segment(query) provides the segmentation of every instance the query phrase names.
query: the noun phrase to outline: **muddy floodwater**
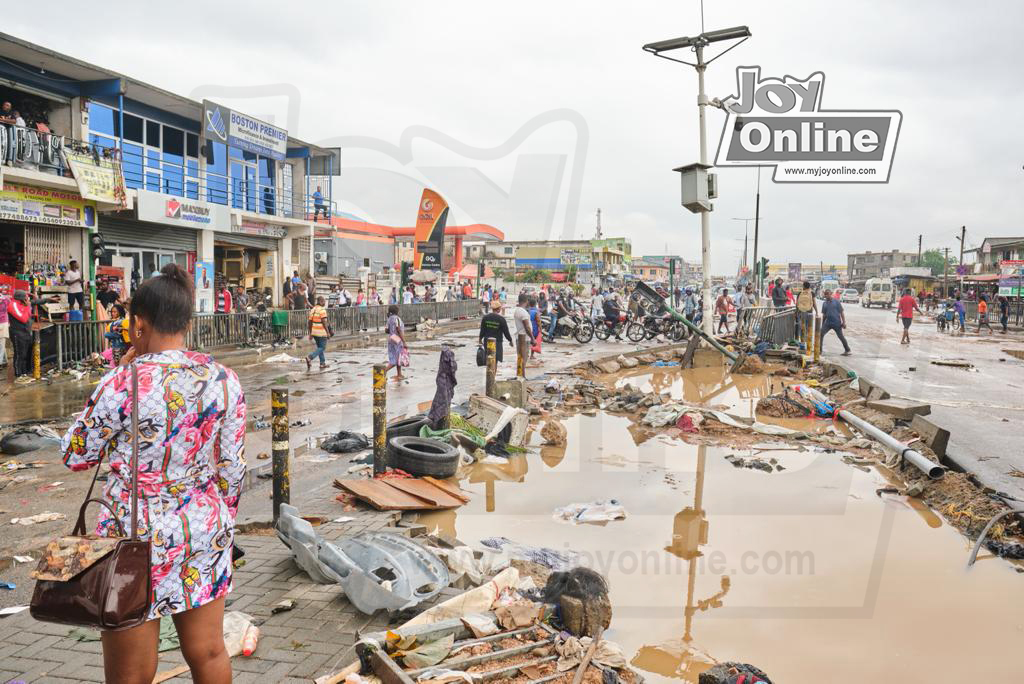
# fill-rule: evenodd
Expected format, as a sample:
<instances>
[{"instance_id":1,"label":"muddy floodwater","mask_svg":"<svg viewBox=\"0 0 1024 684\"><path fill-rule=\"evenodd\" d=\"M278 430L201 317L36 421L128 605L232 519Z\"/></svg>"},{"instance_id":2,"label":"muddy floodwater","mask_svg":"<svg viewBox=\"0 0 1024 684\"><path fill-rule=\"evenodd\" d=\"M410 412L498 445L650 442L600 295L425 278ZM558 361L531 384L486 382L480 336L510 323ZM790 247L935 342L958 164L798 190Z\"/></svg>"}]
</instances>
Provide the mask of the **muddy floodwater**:
<instances>
[{"instance_id":1,"label":"muddy floodwater","mask_svg":"<svg viewBox=\"0 0 1024 684\"><path fill-rule=\"evenodd\" d=\"M958 682L1014 679L1024 632L1024 581L1011 564L985 555L969 573L964 568L969 546L964 537L914 500L875 493L889 483L881 472L848 466L837 452L779 444L741 449L692 445L661 435L636 444L629 418L600 413L576 416L565 421L569 437L567 447L539 447L504 464L477 464L467 471L462 484L474 497L461 510L423 515L421 521L471 543L496 534L527 544L580 552L584 563L608 576L615 616L608 637L621 643L633 665L650 681L697 681L699 673L717 661L738 660L755 664L779 682ZM552 520L555 507L610 498L618 500L628 512L626 520L576 526ZM726 456L771 458L785 469L772 472L735 467ZM737 386L724 389L720 402L736 413L749 398L742 394L770 390ZM684 399L705 400L704 389L690 397L677 371L654 379Z\"/></svg>"}]
</instances>

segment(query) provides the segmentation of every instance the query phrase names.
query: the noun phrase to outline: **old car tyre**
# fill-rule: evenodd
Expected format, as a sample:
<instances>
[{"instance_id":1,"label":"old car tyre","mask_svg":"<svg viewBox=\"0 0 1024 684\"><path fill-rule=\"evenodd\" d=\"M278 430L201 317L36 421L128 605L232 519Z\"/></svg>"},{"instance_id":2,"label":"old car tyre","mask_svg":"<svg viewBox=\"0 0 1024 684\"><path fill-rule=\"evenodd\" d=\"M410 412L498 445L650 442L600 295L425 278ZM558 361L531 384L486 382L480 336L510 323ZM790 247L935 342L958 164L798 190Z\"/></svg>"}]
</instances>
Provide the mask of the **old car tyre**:
<instances>
[{"instance_id":1,"label":"old car tyre","mask_svg":"<svg viewBox=\"0 0 1024 684\"><path fill-rule=\"evenodd\" d=\"M402 437L406 436L419 437L420 433L422 427L429 424L429 418L423 414L419 414L410 417L394 421L387 425L387 435L389 439L393 437Z\"/></svg>"},{"instance_id":2,"label":"old car tyre","mask_svg":"<svg viewBox=\"0 0 1024 684\"><path fill-rule=\"evenodd\" d=\"M414 476L429 476L443 478L455 476L459 463L459 454L456 448L440 440L415 437L394 437L389 440L388 462L391 467L403 470Z\"/></svg>"}]
</instances>

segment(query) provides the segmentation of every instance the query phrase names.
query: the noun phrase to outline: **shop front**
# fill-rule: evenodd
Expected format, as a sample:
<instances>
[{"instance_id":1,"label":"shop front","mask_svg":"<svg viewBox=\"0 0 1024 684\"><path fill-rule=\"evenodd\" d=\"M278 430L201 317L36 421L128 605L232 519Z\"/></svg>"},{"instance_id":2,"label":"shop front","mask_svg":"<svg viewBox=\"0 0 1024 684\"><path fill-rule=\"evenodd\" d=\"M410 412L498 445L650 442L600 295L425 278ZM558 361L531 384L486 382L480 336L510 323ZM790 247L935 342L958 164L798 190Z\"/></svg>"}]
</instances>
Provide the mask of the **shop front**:
<instances>
[{"instance_id":1,"label":"shop front","mask_svg":"<svg viewBox=\"0 0 1024 684\"><path fill-rule=\"evenodd\" d=\"M214 236L214 262L216 275L233 290L242 287L252 302L256 296L273 296L276 290L275 273L281 262L281 243L288 235L288 230L282 226L247 218L236 212L232 217L229 232L218 231Z\"/></svg>"},{"instance_id":2,"label":"shop front","mask_svg":"<svg viewBox=\"0 0 1024 684\"><path fill-rule=\"evenodd\" d=\"M78 193L17 183L5 182L0 190L0 273L7 288L17 287L26 288L32 281L39 285L42 295L56 296L58 300L46 307L51 316L63 315L67 310L66 289L61 282L71 260L85 265L84 249L88 242L88 234L97 228L96 203L83 199Z\"/></svg>"}]
</instances>

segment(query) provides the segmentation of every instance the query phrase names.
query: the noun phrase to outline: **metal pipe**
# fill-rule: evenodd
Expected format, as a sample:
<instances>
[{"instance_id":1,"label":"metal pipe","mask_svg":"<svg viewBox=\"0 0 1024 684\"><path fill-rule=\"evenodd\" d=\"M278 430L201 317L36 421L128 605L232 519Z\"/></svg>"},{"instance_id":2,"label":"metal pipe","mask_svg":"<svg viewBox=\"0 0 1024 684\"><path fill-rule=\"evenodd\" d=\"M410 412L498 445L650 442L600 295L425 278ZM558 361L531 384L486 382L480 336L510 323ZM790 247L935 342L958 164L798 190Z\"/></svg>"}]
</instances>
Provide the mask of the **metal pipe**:
<instances>
[{"instance_id":1,"label":"metal pipe","mask_svg":"<svg viewBox=\"0 0 1024 684\"><path fill-rule=\"evenodd\" d=\"M273 489L272 493L273 519L276 525L279 515L281 504L290 504L289 440L288 389L272 389L271 407L272 411L272 463Z\"/></svg>"},{"instance_id":2,"label":"metal pipe","mask_svg":"<svg viewBox=\"0 0 1024 684\"><path fill-rule=\"evenodd\" d=\"M975 563L978 553L992 526L999 520L1008 515L1016 513L1024 513L1024 508L1016 508L1004 511L994 516L986 525L977 539L971 551L967 564L968 570Z\"/></svg>"},{"instance_id":3,"label":"metal pipe","mask_svg":"<svg viewBox=\"0 0 1024 684\"><path fill-rule=\"evenodd\" d=\"M384 474L387 468L386 460L387 440L386 415L386 372L387 366L383 364L374 364L373 369L372 381L373 407L373 471L375 475Z\"/></svg>"},{"instance_id":4,"label":"metal pipe","mask_svg":"<svg viewBox=\"0 0 1024 684\"><path fill-rule=\"evenodd\" d=\"M898 454L932 479L942 479L945 471L943 467L928 459L918 452L908 447L880 429L853 414L848 410L840 410L838 413L839 417L862 432L866 434Z\"/></svg>"}]
</instances>

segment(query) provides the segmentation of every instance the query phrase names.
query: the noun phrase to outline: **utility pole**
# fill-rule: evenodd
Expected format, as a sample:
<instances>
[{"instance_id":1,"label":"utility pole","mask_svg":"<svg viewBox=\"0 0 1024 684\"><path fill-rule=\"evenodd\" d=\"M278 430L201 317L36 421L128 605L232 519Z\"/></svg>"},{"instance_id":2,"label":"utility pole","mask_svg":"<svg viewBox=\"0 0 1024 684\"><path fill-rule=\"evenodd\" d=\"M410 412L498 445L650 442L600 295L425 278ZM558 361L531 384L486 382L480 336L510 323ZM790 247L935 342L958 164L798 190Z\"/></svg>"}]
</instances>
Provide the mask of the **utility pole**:
<instances>
[{"instance_id":1,"label":"utility pole","mask_svg":"<svg viewBox=\"0 0 1024 684\"><path fill-rule=\"evenodd\" d=\"M962 298L963 294L963 280L962 269L966 227L962 225L961 234L959 238L960 244L960 251L958 263L959 287L959 291Z\"/></svg>"},{"instance_id":2,"label":"utility pole","mask_svg":"<svg viewBox=\"0 0 1024 684\"><path fill-rule=\"evenodd\" d=\"M943 249L945 253L944 260L943 285L943 298L945 299L949 297L948 288L948 270L949 248L947 247Z\"/></svg>"},{"instance_id":3,"label":"utility pole","mask_svg":"<svg viewBox=\"0 0 1024 684\"><path fill-rule=\"evenodd\" d=\"M922 243L923 235L919 234L918 247L917 264L918 268L922 266Z\"/></svg>"},{"instance_id":4,"label":"utility pole","mask_svg":"<svg viewBox=\"0 0 1024 684\"><path fill-rule=\"evenodd\" d=\"M761 167L757 166L757 185L755 207L753 257L754 268L758 268L759 261L758 252L759 226L760 181L761 177ZM760 272L755 274L755 292L758 302L761 296L761 287L763 276Z\"/></svg>"},{"instance_id":5,"label":"utility pole","mask_svg":"<svg viewBox=\"0 0 1024 684\"><path fill-rule=\"evenodd\" d=\"M703 324L704 332L709 336L713 336L712 305L712 289L710 255L710 210L700 211L701 219L702 257L703 280L702 287L703 307ZM704 60L704 44L697 43L695 51L697 62L698 86L699 138L700 164L708 165L706 131L706 108L708 104L708 100L705 90L705 73L707 66Z\"/></svg>"}]
</instances>

